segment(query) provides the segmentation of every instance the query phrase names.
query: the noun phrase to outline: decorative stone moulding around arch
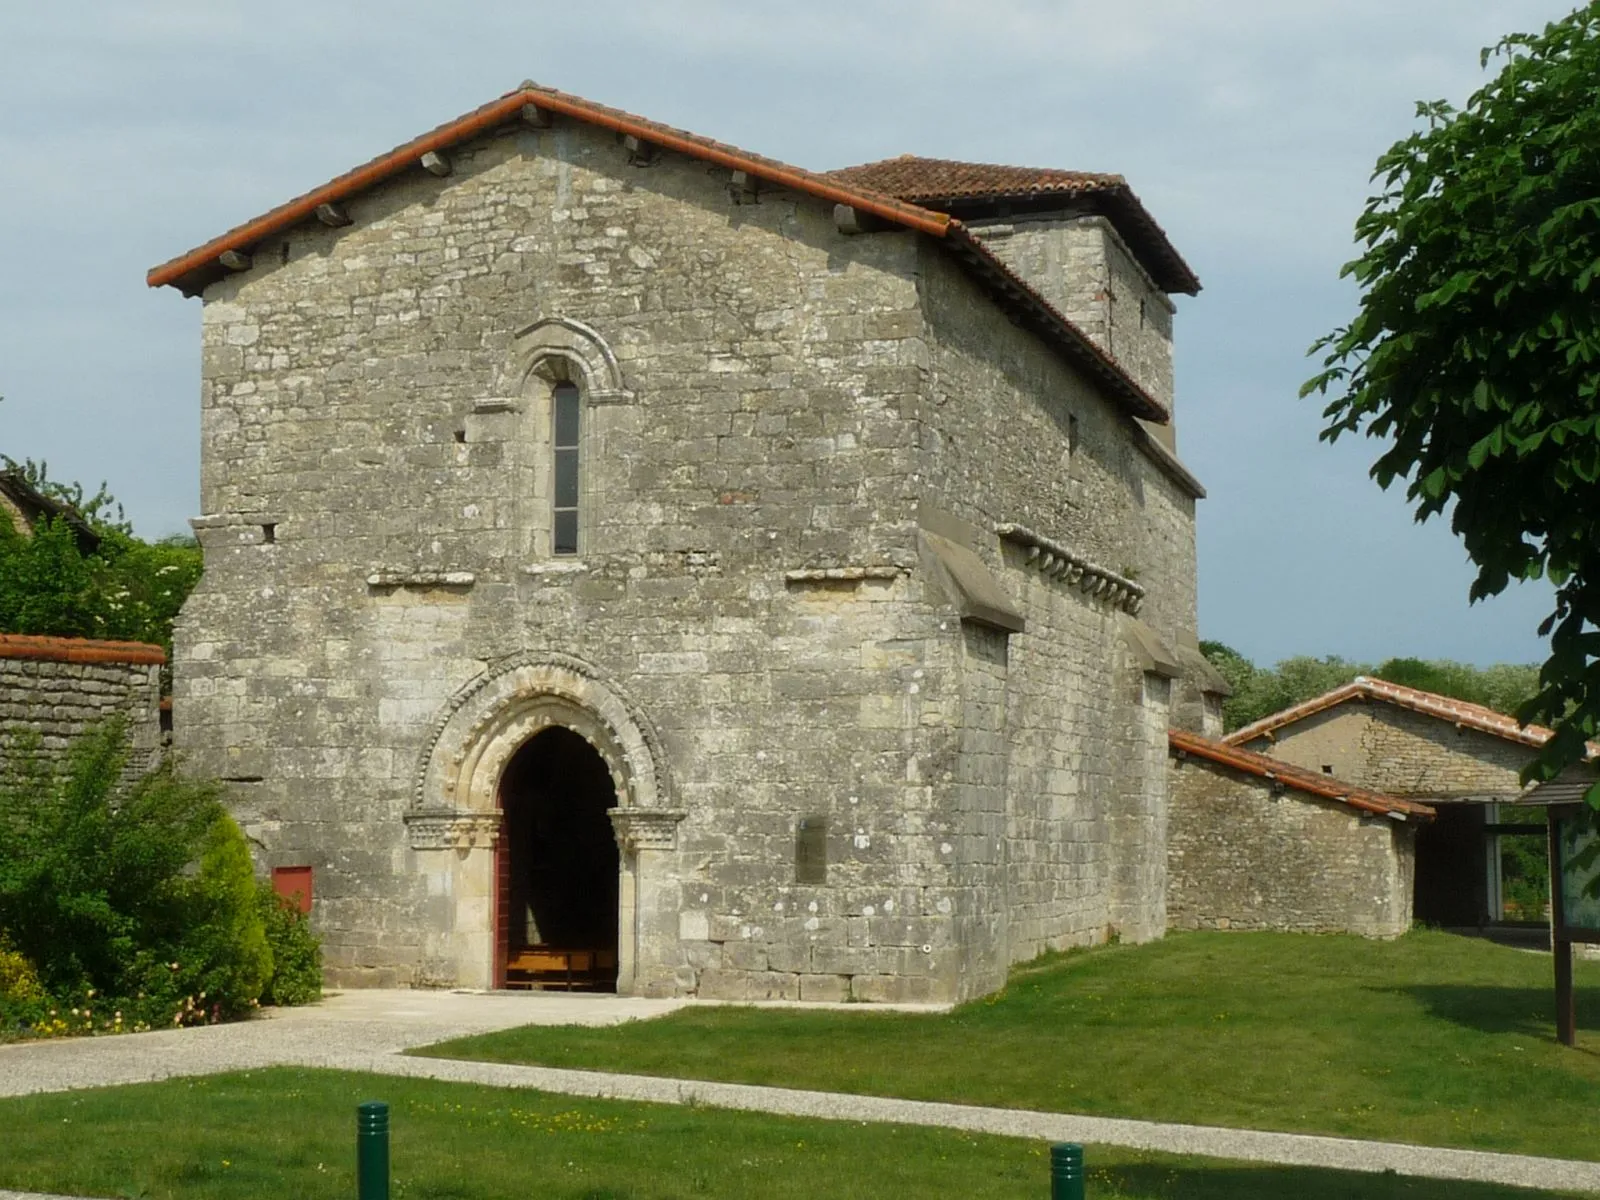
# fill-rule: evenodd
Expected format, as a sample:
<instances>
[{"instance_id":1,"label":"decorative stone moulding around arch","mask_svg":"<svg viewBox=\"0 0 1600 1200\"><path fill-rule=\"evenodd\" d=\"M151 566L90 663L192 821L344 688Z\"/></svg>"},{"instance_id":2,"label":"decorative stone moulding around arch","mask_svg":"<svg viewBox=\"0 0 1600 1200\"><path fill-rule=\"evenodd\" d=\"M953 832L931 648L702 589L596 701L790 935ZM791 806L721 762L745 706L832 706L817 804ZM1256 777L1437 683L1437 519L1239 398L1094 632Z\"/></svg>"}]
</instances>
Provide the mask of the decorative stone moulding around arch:
<instances>
[{"instance_id":1,"label":"decorative stone moulding around arch","mask_svg":"<svg viewBox=\"0 0 1600 1200\"><path fill-rule=\"evenodd\" d=\"M498 813L463 813L447 809L414 810L405 814L411 847L417 850L449 850L464 851L491 846L498 836L501 822Z\"/></svg>"},{"instance_id":2,"label":"decorative stone moulding around arch","mask_svg":"<svg viewBox=\"0 0 1600 1200\"><path fill-rule=\"evenodd\" d=\"M494 662L452 696L435 725L418 769L411 807L405 818L413 849L471 848L490 843L499 826L497 791L501 775L511 758L533 735L559 725L581 736L595 748L610 769L617 794L617 814L612 819L619 832L638 827L637 848L671 848L675 835L664 846L662 828L673 830L683 814L671 809L671 789L660 739L636 706L590 664L569 655L523 653Z\"/></svg>"},{"instance_id":3,"label":"decorative stone moulding around arch","mask_svg":"<svg viewBox=\"0 0 1600 1200\"><path fill-rule=\"evenodd\" d=\"M521 395L528 377L536 374L553 383L570 381L580 386L588 404L624 404L634 402L634 393L625 386L621 369L614 352L596 330L581 321L559 316L542 319L519 331L513 339L511 360L514 378L507 380L507 394Z\"/></svg>"}]
</instances>

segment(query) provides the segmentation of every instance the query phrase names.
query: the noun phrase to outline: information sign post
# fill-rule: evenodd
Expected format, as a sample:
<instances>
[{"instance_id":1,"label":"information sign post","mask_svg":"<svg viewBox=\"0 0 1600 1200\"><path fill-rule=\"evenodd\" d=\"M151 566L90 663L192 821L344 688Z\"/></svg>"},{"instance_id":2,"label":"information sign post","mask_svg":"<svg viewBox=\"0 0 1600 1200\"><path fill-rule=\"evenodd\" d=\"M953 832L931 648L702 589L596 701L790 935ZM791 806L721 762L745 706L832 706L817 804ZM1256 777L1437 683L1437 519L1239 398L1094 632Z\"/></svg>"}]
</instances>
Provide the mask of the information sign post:
<instances>
[{"instance_id":1,"label":"information sign post","mask_svg":"<svg viewBox=\"0 0 1600 1200\"><path fill-rule=\"evenodd\" d=\"M1551 890L1551 920L1556 994L1557 1030L1559 1040L1568 1047L1576 1044L1576 1018L1573 973L1573 944L1600 944L1600 897L1589 894L1587 886L1600 864L1582 857L1598 837L1589 814L1580 804L1556 804L1547 809Z\"/></svg>"}]
</instances>

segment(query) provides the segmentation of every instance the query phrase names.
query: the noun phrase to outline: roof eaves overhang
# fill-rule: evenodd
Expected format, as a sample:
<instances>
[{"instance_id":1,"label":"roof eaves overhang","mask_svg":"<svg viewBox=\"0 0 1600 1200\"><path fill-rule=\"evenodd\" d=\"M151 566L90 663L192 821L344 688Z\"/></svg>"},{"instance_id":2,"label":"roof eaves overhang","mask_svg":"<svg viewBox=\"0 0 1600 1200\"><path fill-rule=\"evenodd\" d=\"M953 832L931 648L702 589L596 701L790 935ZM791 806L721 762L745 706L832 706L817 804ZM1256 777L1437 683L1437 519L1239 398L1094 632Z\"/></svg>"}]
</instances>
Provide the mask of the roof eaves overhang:
<instances>
[{"instance_id":1,"label":"roof eaves overhang","mask_svg":"<svg viewBox=\"0 0 1600 1200\"><path fill-rule=\"evenodd\" d=\"M1306 794L1333 801L1367 814L1404 819L1433 820L1438 812L1427 804L1384 795L1350 785L1330 776L1321 776L1228 743L1180 730L1168 730L1169 751L1193 756Z\"/></svg>"},{"instance_id":2,"label":"roof eaves overhang","mask_svg":"<svg viewBox=\"0 0 1600 1200\"><path fill-rule=\"evenodd\" d=\"M1169 411L1136 383L1131 376L953 217L871 190L843 185L829 178L558 91L527 84L263 214L178 257L151 269L146 275L149 287L174 286L188 296L196 295L226 272L219 259L228 252L249 253L258 243L312 218L323 205L333 205L417 166L421 158L521 118L525 106L573 118L784 187L869 214L894 225L944 241L1004 305L1060 349L1081 369L1104 383L1135 417L1164 424L1170 419Z\"/></svg>"},{"instance_id":3,"label":"roof eaves overhang","mask_svg":"<svg viewBox=\"0 0 1600 1200\"><path fill-rule=\"evenodd\" d=\"M519 118L525 105L575 118L668 149L747 173L772 184L795 189L866 212L898 225L941 238L951 219L946 215L866 190L842 186L808 172L549 89L525 86L402 145L147 272L148 287L176 286L187 295L194 295L219 274L218 259L229 251L246 252L262 241L313 217L322 205L335 204L416 166L425 154L440 151Z\"/></svg>"}]
</instances>

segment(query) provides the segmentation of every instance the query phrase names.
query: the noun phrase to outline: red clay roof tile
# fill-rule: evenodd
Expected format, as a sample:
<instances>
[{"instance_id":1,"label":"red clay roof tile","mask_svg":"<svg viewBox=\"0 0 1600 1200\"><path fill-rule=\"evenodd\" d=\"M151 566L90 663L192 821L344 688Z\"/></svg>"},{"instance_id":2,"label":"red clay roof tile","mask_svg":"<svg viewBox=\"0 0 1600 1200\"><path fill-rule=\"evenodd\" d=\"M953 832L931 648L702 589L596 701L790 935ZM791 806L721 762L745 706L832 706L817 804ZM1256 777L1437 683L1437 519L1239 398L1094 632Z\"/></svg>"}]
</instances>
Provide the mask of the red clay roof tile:
<instances>
[{"instance_id":1,"label":"red clay roof tile","mask_svg":"<svg viewBox=\"0 0 1600 1200\"><path fill-rule=\"evenodd\" d=\"M1268 716L1228 734L1224 740L1231 745L1242 745L1273 733L1277 730L1348 701L1381 701L1458 725L1534 748L1542 748L1553 735L1553 730L1537 725L1522 725L1515 718L1486 707L1375 678L1359 677L1352 682ZM1592 742L1589 747L1590 757L1600 756L1600 746Z\"/></svg>"},{"instance_id":2,"label":"red clay roof tile","mask_svg":"<svg viewBox=\"0 0 1600 1200\"><path fill-rule=\"evenodd\" d=\"M1173 729L1169 734L1169 748L1173 753L1193 755L1217 764L1269 780L1308 794L1338 802L1360 811L1383 815L1393 814L1427 820L1436 816L1436 810L1427 805L1386 795L1348 784L1328 775L1312 771L1232 744Z\"/></svg>"},{"instance_id":3,"label":"red clay roof tile","mask_svg":"<svg viewBox=\"0 0 1600 1200\"><path fill-rule=\"evenodd\" d=\"M906 155L893 158L827 172L830 179L892 195L903 201L942 211L958 207L1032 201L1044 197L1086 202L1092 211L1102 211L1113 223L1163 289L1192 295L1200 290L1199 280L1121 175L967 162Z\"/></svg>"},{"instance_id":4,"label":"red clay roof tile","mask_svg":"<svg viewBox=\"0 0 1600 1200\"><path fill-rule=\"evenodd\" d=\"M176 286L187 295L196 295L225 272L218 259L229 250L247 252L267 238L311 219L322 204L335 204L417 166L421 157L518 120L525 105L569 117L748 174L770 183L863 211L895 225L923 233L949 244L1002 304L1023 312L1036 328L1080 367L1100 379L1135 416L1162 423L1169 419L1168 411L1087 336L948 215L863 186L813 172L530 82L475 110L442 125L147 272L148 286Z\"/></svg>"},{"instance_id":5,"label":"red clay roof tile","mask_svg":"<svg viewBox=\"0 0 1600 1200\"><path fill-rule=\"evenodd\" d=\"M135 642L53 637L32 635L0 634L0 659L23 659L78 663L117 663L135 665L159 665L167 662L165 653L161 646Z\"/></svg>"}]
</instances>

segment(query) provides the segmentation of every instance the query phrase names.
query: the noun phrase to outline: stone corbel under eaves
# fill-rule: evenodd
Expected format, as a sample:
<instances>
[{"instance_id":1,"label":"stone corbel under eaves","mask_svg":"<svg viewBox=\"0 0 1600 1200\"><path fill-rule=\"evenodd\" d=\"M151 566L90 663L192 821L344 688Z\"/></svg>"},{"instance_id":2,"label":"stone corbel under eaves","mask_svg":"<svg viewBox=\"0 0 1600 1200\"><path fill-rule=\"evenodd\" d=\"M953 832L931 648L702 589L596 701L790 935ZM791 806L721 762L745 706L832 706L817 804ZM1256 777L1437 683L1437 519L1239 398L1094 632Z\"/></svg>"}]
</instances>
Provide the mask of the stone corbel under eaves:
<instances>
[{"instance_id":1,"label":"stone corbel under eaves","mask_svg":"<svg viewBox=\"0 0 1600 1200\"><path fill-rule=\"evenodd\" d=\"M1027 564L1046 576L1076 586L1089 597L1106 600L1112 607L1137 616L1146 592L1140 585L1111 570L1098 565L1056 542L1020 525L1001 524L994 527L998 536L1025 551Z\"/></svg>"}]
</instances>

